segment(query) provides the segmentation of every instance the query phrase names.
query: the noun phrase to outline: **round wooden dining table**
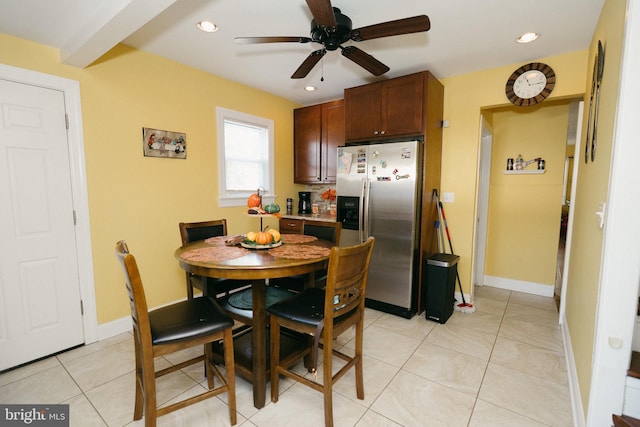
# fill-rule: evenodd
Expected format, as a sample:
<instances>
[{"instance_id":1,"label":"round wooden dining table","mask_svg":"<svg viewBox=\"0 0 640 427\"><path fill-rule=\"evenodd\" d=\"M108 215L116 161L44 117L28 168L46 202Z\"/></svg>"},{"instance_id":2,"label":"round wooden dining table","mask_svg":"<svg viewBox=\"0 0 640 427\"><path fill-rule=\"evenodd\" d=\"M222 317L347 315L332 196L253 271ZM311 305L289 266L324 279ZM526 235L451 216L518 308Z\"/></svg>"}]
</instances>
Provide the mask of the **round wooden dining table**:
<instances>
[{"instance_id":1,"label":"round wooden dining table","mask_svg":"<svg viewBox=\"0 0 640 427\"><path fill-rule=\"evenodd\" d=\"M265 406L267 371L267 350L265 291L268 279L279 278L310 273L327 268L330 249L335 243L309 236L299 237L288 237L304 235L290 235L282 234L282 246L271 249L254 249L224 245L229 236L222 236L192 243L182 246L175 251L175 256L182 269L192 274L214 278L246 280L252 285L252 310L253 314L252 335L252 355L251 378L253 386L254 407L261 408ZM313 274L309 274L308 284L313 283Z\"/></svg>"}]
</instances>

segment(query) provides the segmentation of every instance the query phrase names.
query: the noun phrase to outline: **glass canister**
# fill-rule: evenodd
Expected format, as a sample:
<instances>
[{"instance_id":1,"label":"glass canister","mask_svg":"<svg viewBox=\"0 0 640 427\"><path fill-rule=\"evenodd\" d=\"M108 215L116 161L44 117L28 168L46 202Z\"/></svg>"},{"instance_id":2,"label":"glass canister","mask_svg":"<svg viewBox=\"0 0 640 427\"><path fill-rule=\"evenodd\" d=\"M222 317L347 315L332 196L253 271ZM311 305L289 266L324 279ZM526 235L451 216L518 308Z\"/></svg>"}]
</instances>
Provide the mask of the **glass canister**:
<instances>
[{"instance_id":1,"label":"glass canister","mask_svg":"<svg viewBox=\"0 0 640 427\"><path fill-rule=\"evenodd\" d=\"M507 165L506 169L509 170L513 170L514 168L514 162L513 158L508 158L507 161Z\"/></svg>"}]
</instances>

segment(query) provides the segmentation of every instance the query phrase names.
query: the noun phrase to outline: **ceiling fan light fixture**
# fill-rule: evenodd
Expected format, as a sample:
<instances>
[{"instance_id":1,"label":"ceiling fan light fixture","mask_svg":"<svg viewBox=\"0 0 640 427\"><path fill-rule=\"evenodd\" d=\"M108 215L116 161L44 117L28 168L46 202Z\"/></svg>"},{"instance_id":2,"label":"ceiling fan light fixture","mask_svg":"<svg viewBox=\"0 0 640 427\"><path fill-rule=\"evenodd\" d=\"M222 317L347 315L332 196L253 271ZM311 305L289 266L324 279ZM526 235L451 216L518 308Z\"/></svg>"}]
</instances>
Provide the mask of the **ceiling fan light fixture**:
<instances>
[{"instance_id":1,"label":"ceiling fan light fixture","mask_svg":"<svg viewBox=\"0 0 640 427\"><path fill-rule=\"evenodd\" d=\"M317 65L328 51L334 51L340 49L343 56L368 71L376 77L388 72L390 68L369 54L354 46L342 46L345 42L350 41L359 42L374 39L428 31L430 27L430 21L427 15L423 15L383 22L376 24L353 29L351 18L341 13L340 9L331 6L331 0L305 0L312 15L310 37L236 37L235 42L243 44L291 42L296 43L305 43L312 42L321 44L323 47L310 53L291 76L292 79L303 79Z\"/></svg>"},{"instance_id":2,"label":"ceiling fan light fixture","mask_svg":"<svg viewBox=\"0 0 640 427\"><path fill-rule=\"evenodd\" d=\"M212 33L218 31L218 26L210 21L202 21L197 24L198 28L203 31L208 33Z\"/></svg>"},{"instance_id":3,"label":"ceiling fan light fixture","mask_svg":"<svg viewBox=\"0 0 640 427\"><path fill-rule=\"evenodd\" d=\"M520 44L524 44L529 43L534 41L540 37L540 33L530 32L526 32L528 33L524 33L517 38L516 42Z\"/></svg>"}]
</instances>

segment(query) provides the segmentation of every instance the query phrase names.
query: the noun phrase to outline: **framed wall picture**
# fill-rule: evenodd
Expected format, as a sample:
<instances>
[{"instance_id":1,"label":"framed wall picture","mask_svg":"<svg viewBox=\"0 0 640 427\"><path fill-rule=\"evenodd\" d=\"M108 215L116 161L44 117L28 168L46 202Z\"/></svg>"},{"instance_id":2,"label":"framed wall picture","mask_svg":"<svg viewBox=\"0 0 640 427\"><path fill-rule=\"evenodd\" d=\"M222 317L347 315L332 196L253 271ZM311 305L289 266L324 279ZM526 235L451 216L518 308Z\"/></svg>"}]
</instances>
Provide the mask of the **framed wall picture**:
<instances>
[{"instance_id":1,"label":"framed wall picture","mask_svg":"<svg viewBox=\"0 0 640 427\"><path fill-rule=\"evenodd\" d=\"M589 105L589 110L585 144L584 160L586 165L590 157L592 162L595 161L597 144L597 132L600 91L604 68L604 61L605 55L604 48L602 41L598 40L597 53L594 62L592 81ZM591 151L589 156L589 149Z\"/></svg>"},{"instance_id":2,"label":"framed wall picture","mask_svg":"<svg viewBox=\"0 0 640 427\"><path fill-rule=\"evenodd\" d=\"M182 133L142 127L143 141L143 151L145 157L157 157L181 159L186 159L186 134Z\"/></svg>"}]
</instances>

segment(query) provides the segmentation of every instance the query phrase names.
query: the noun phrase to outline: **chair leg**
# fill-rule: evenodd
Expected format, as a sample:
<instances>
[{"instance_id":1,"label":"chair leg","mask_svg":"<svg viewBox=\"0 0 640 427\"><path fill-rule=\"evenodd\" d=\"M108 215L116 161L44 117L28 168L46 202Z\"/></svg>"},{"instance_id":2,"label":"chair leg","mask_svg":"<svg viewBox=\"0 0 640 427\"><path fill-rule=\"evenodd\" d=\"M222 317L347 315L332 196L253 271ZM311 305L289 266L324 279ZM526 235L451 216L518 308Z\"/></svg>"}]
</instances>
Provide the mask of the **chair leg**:
<instances>
[{"instance_id":1,"label":"chair leg","mask_svg":"<svg viewBox=\"0 0 640 427\"><path fill-rule=\"evenodd\" d=\"M227 372L227 379L228 389L227 394L231 425L235 425L237 422L236 399L235 380L235 370L234 353L232 327L225 330L223 342L224 350L225 365Z\"/></svg>"},{"instance_id":2,"label":"chair leg","mask_svg":"<svg viewBox=\"0 0 640 427\"><path fill-rule=\"evenodd\" d=\"M271 401L275 403L279 400L279 375L277 370L280 360L280 326L275 315L271 315L270 330L270 359L271 393Z\"/></svg>"},{"instance_id":3,"label":"chair leg","mask_svg":"<svg viewBox=\"0 0 640 427\"><path fill-rule=\"evenodd\" d=\"M205 373L207 380L208 389L210 390L214 388L215 384L215 375L210 368L214 363L213 356L212 343L208 343L204 345L205 361L204 365L205 369Z\"/></svg>"},{"instance_id":4,"label":"chair leg","mask_svg":"<svg viewBox=\"0 0 640 427\"><path fill-rule=\"evenodd\" d=\"M333 427L333 423L332 400L332 393L330 385L326 386L330 389L324 393L324 409L325 427Z\"/></svg>"},{"instance_id":5,"label":"chair leg","mask_svg":"<svg viewBox=\"0 0 640 427\"><path fill-rule=\"evenodd\" d=\"M135 365L136 363L135 372L135 383L135 402L133 419L137 420L141 419L143 415L144 393L144 383L142 363L140 346L138 340L134 337L135 355Z\"/></svg>"},{"instance_id":6,"label":"chair leg","mask_svg":"<svg viewBox=\"0 0 640 427\"><path fill-rule=\"evenodd\" d=\"M186 272L186 283L187 299L193 299L194 294L193 293L193 287L191 283L191 277L190 273Z\"/></svg>"},{"instance_id":7,"label":"chair leg","mask_svg":"<svg viewBox=\"0 0 640 427\"><path fill-rule=\"evenodd\" d=\"M357 359L355 367L356 379L356 383L357 399L364 400L363 367L363 322L361 321L356 324L356 341L355 356Z\"/></svg>"},{"instance_id":8,"label":"chair leg","mask_svg":"<svg viewBox=\"0 0 640 427\"><path fill-rule=\"evenodd\" d=\"M329 337L325 336L323 342L323 384L324 406L325 427L333 427L332 395L333 375L332 368L333 346L333 340Z\"/></svg>"},{"instance_id":9,"label":"chair leg","mask_svg":"<svg viewBox=\"0 0 640 427\"><path fill-rule=\"evenodd\" d=\"M143 361L142 375L143 379L144 399L144 405L145 427L156 427L157 413L156 388L156 381L153 358L152 360Z\"/></svg>"}]
</instances>

